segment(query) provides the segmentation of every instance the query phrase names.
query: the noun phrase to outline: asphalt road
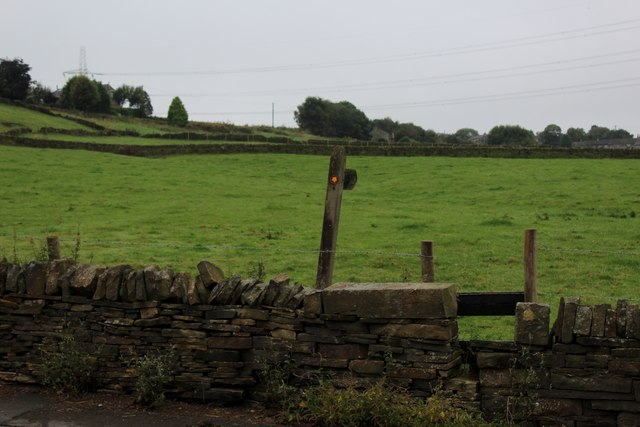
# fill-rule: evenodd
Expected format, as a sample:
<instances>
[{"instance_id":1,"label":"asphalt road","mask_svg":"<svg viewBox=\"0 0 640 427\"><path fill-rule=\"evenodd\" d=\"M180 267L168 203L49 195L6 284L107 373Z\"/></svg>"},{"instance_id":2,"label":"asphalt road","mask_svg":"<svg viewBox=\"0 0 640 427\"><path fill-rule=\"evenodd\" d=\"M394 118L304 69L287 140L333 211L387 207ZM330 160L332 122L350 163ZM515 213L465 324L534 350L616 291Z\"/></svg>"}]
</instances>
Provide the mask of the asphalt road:
<instances>
[{"instance_id":1,"label":"asphalt road","mask_svg":"<svg viewBox=\"0 0 640 427\"><path fill-rule=\"evenodd\" d=\"M3 385L0 389L0 426L21 427L85 427L89 426L110 427L154 427L158 426L169 427L240 427L244 426L263 427L276 427L272 419L262 414L262 410L247 406L232 408L223 408L194 404L175 402L167 402L158 410L147 410L133 403L131 397L126 397L96 394L74 398L63 398L42 390L19 388Z\"/></svg>"}]
</instances>

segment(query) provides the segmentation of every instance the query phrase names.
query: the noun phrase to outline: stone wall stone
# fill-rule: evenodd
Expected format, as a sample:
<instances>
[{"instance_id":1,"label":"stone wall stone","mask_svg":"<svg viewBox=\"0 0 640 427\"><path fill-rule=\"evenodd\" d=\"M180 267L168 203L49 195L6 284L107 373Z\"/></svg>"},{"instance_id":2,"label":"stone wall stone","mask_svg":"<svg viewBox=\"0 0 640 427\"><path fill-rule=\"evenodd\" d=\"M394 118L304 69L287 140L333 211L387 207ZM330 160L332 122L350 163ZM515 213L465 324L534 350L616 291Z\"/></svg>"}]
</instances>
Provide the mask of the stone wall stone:
<instances>
[{"instance_id":1,"label":"stone wall stone","mask_svg":"<svg viewBox=\"0 0 640 427\"><path fill-rule=\"evenodd\" d=\"M43 381L41 347L70 334L93 345L98 359L98 386L103 390L132 392L137 374L127 361L134 355L175 353L172 381L167 392L170 397L230 403L265 397L259 374L267 365L280 364L291 370L292 385L304 387L321 373L329 375L337 386L367 387L382 378L420 397L428 396L436 385L442 385L460 399L483 410L489 416L509 414L514 418L538 425L639 425L640 413L640 309L627 301L587 306L577 298L561 299L557 320L549 332L550 308L546 304L520 303L516 306L514 341L481 341L459 342L455 286L448 284L338 284L321 291L290 283L287 275L278 275L267 282L224 276L222 270L207 262L199 263L197 277L155 266L139 269L126 265L111 267L75 264L69 260L19 265L0 260L0 380L25 383Z\"/></svg>"},{"instance_id":2,"label":"stone wall stone","mask_svg":"<svg viewBox=\"0 0 640 427\"><path fill-rule=\"evenodd\" d=\"M461 352L457 342L457 323L455 319L455 291L452 285L395 284L383 285L348 285L348 294L364 308L360 311L344 312L331 308L335 290L319 291L291 283L287 275L279 275L265 283L238 277L225 278L221 270L208 262L198 264L199 276L195 277L154 266L138 269L125 265L110 267L74 264L69 261L56 261L49 264L31 263L23 267L2 261L0 267L0 352L0 379L37 383L42 381L41 348L49 341L59 340L66 334L71 334L93 345L98 359L98 385L101 389L130 392L134 386L136 373L127 361L134 355L174 352L173 380L167 393L170 397L228 402L261 397L264 387L259 381L259 372L270 364L286 363L297 381L303 383L321 373L331 375L339 384L365 386L386 377L388 381L408 389L416 396L427 396L443 378L451 376L461 364ZM392 297L401 312L380 308L379 302ZM19 276L24 278L22 291L17 286ZM7 288L8 278L17 283Z\"/></svg>"},{"instance_id":3,"label":"stone wall stone","mask_svg":"<svg viewBox=\"0 0 640 427\"><path fill-rule=\"evenodd\" d=\"M549 333L549 306L544 304L517 303L515 342L472 341L463 345L471 354L475 354L475 364L478 371L479 391L477 399L488 416L509 414L513 417L542 425L584 426L590 425L609 426L623 425L636 426L640 424L640 341L636 331L640 317L635 306L622 299L613 310L609 304L590 306L581 304L578 298L561 299L557 321L553 333Z\"/></svg>"}]
</instances>

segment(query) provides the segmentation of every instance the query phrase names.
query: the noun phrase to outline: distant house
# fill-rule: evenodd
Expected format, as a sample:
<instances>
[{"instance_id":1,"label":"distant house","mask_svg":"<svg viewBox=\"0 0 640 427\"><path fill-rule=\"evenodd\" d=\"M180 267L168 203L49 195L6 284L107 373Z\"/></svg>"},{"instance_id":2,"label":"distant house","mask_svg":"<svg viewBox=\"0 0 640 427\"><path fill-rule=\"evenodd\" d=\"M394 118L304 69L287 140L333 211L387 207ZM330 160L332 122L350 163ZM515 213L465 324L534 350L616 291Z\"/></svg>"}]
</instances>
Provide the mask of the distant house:
<instances>
[{"instance_id":1,"label":"distant house","mask_svg":"<svg viewBox=\"0 0 640 427\"><path fill-rule=\"evenodd\" d=\"M103 86L111 99L113 99L113 94L115 91L115 90L108 82L107 84L103 84Z\"/></svg>"},{"instance_id":2,"label":"distant house","mask_svg":"<svg viewBox=\"0 0 640 427\"><path fill-rule=\"evenodd\" d=\"M615 149L640 149L640 138L626 138L624 139L608 139L592 141L579 141L572 144L573 147L584 148L592 148Z\"/></svg>"},{"instance_id":3,"label":"distant house","mask_svg":"<svg viewBox=\"0 0 640 427\"><path fill-rule=\"evenodd\" d=\"M469 139L469 143L479 145L485 145L487 136L486 134L482 134L484 135L479 135L473 136L470 138Z\"/></svg>"},{"instance_id":4,"label":"distant house","mask_svg":"<svg viewBox=\"0 0 640 427\"><path fill-rule=\"evenodd\" d=\"M370 133L371 137L371 141L376 142L382 142L389 143L393 141L393 134L391 134L385 131L376 125L371 131Z\"/></svg>"}]
</instances>

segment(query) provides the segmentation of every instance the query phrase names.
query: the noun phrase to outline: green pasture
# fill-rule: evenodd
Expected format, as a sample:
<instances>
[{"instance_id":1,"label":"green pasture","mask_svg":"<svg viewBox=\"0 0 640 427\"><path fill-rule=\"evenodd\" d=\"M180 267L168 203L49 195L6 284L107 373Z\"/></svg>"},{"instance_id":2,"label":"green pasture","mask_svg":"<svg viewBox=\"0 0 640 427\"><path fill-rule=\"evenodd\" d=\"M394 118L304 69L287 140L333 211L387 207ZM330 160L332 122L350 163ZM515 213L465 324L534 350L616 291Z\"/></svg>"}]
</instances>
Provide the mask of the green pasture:
<instances>
[{"instance_id":1,"label":"green pasture","mask_svg":"<svg viewBox=\"0 0 640 427\"><path fill-rule=\"evenodd\" d=\"M30 138L65 141L82 142L100 144L127 145L161 145L210 144L269 144L264 142L245 142L231 141L209 140L198 140L151 138L120 136L82 136L59 134L49 133L45 134L41 133L31 133L23 136Z\"/></svg>"},{"instance_id":2,"label":"green pasture","mask_svg":"<svg viewBox=\"0 0 640 427\"><path fill-rule=\"evenodd\" d=\"M79 117L97 124L110 130L125 131L134 131L140 134L163 133L171 133L184 131L179 128L159 122L131 117L96 115L91 115L86 117L82 116L77 116Z\"/></svg>"},{"instance_id":3,"label":"green pasture","mask_svg":"<svg viewBox=\"0 0 640 427\"><path fill-rule=\"evenodd\" d=\"M19 127L31 129L35 132L44 127L62 129L78 129L93 131L92 129L65 118L80 119L92 122L103 127L108 130L123 131L134 131L141 135L154 134L181 133L208 134L235 133L268 137L286 137L296 141L304 141L315 137L298 129L278 128L273 129L267 126L253 127L240 127L218 123L196 123L183 127L172 126L161 120L99 114L87 114L55 108L51 109L58 117L26 108L0 103L0 133ZM154 144L160 141L164 144L177 143L171 140L136 140L132 142L130 137L115 137L105 137L101 143L126 144ZM67 135L45 134L35 133L28 136L45 139L61 139L88 142L96 141L96 137L79 137L71 138ZM205 143L217 141L191 141L191 143Z\"/></svg>"},{"instance_id":4,"label":"green pasture","mask_svg":"<svg viewBox=\"0 0 640 427\"><path fill-rule=\"evenodd\" d=\"M0 123L11 123L21 127L29 128L35 131L43 127L49 127L61 129L73 129L92 130L87 127L66 119L49 115L21 107L0 103Z\"/></svg>"},{"instance_id":5,"label":"green pasture","mask_svg":"<svg viewBox=\"0 0 640 427\"><path fill-rule=\"evenodd\" d=\"M434 240L437 281L455 283L460 291L499 291L523 289L523 234L526 227L538 229L538 285L540 298L555 310L560 296L582 296L588 303L613 302L619 298L637 299L640 280L640 191L636 185L637 163L631 160L525 160L521 159L349 157L348 167L357 169L359 180L355 189L344 193L334 281L377 282L420 281L419 241ZM80 261L113 265L125 262L139 267L152 263L194 273L197 262L208 258L228 274L255 275L261 262L268 276L283 273L308 286L314 283L322 219L328 158L321 156L283 155L205 155L147 159L72 150L47 150L0 146L0 256L25 261L33 258L47 235L59 235L64 255L70 256L80 235ZM462 322L462 336L510 338L512 318L479 318Z\"/></svg>"}]
</instances>

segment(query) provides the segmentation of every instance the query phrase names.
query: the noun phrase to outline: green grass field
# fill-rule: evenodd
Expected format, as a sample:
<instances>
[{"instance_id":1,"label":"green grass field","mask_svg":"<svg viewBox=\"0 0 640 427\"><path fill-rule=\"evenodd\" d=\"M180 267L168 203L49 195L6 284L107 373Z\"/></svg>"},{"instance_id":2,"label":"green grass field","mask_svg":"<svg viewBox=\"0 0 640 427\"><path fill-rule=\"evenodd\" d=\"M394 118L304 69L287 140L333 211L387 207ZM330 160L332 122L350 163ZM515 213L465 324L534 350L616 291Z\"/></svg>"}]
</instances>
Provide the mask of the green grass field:
<instances>
[{"instance_id":1,"label":"green grass field","mask_svg":"<svg viewBox=\"0 0 640 427\"><path fill-rule=\"evenodd\" d=\"M334 281L419 281L420 269L418 254L420 240L434 240L437 281L454 282L460 291L499 291L523 289L523 229L537 228L540 249L538 260L540 297L555 310L559 296L581 296L589 302L614 302L618 298L637 298L640 264L639 191L635 184L636 164L628 160L547 160L350 157L347 165L358 170L358 186L344 195ZM46 235L59 235L66 256L74 250L76 232L81 231L80 261L112 265L125 262L139 267L152 263L194 273L197 261L209 258L229 274L251 275L262 262L268 275L286 272L294 280L309 285L314 283L321 226L328 159L322 156L254 155L183 156L158 159L146 159L70 150L44 150L1 146L0 151L0 254L13 259L14 247L20 260L31 260ZM509 318L475 319L473 325L494 325L494 330L473 330L473 336L510 336Z\"/></svg>"},{"instance_id":2,"label":"green grass field","mask_svg":"<svg viewBox=\"0 0 640 427\"><path fill-rule=\"evenodd\" d=\"M344 194L334 281L379 282L420 280L419 241L434 240L437 281L455 283L460 291L504 291L523 289L523 233L526 228L538 229L539 296L555 310L560 296L582 296L588 303L613 302L619 298L637 299L637 290L640 286L640 192L635 184L637 167L635 160L527 160L517 159L350 157L347 165L358 170L359 180L357 188ZM112 265L126 262L138 267L154 263L195 274L195 265L202 259L212 260L230 274L252 275L262 263L268 275L284 273L307 285L314 285L322 219L328 157L292 155L209 155L147 159L71 150L47 150L0 146L0 256L26 261L35 257L46 235L59 235L64 255L71 256L80 232L80 261ZM75 122L0 103L0 132L17 127L87 129ZM462 319L462 337L511 338L512 318ZM134 129L143 133L171 130L157 121L88 117L111 129ZM119 144L178 144L191 142L124 137L84 137L50 134L36 137ZM303 134L293 130L288 135L299 139ZM255 134L269 134L268 129L254 129ZM288 132L273 130L275 136Z\"/></svg>"},{"instance_id":3,"label":"green grass field","mask_svg":"<svg viewBox=\"0 0 640 427\"><path fill-rule=\"evenodd\" d=\"M192 140L149 138L121 136L78 136L74 135L30 133L22 136L37 139L83 142L102 144L125 145L160 145L209 144L268 144L264 142L246 142L230 141L208 140Z\"/></svg>"},{"instance_id":4,"label":"green grass field","mask_svg":"<svg viewBox=\"0 0 640 427\"><path fill-rule=\"evenodd\" d=\"M91 130L91 129L70 120L45 114L25 108L0 103L0 123L11 123L23 127L29 128L35 131L43 127L51 127L61 129L74 129Z\"/></svg>"}]
</instances>

